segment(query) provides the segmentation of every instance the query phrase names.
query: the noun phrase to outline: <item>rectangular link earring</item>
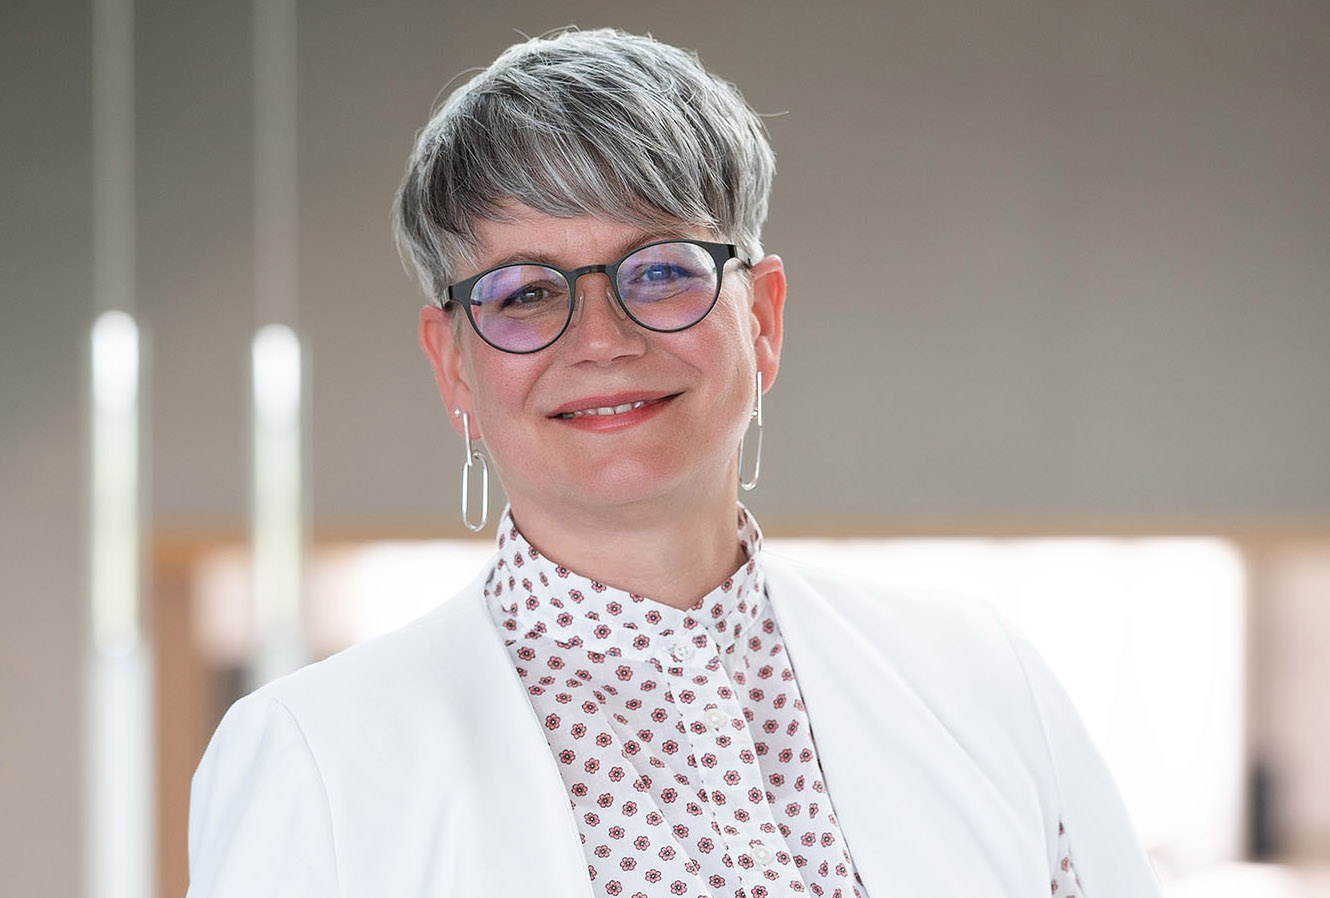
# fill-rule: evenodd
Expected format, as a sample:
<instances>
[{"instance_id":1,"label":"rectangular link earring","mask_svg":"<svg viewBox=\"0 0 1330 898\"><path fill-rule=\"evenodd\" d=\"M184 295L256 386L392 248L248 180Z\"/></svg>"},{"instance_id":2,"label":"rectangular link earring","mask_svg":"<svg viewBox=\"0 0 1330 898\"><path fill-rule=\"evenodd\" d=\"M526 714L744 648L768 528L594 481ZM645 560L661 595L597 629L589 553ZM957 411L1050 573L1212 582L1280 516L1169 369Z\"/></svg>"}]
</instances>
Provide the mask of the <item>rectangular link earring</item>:
<instances>
[{"instance_id":1,"label":"rectangular link earring","mask_svg":"<svg viewBox=\"0 0 1330 898\"><path fill-rule=\"evenodd\" d=\"M486 457L473 447L469 429L468 414L459 409L454 409L454 416L461 416L464 434L466 455L461 475L461 510L463 523L471 532L479 532L485 528L488 517L489 496L488 481L488 466ZM478 523L472 523L469 506L471 470L475 462L479 463L481 475L481 515Z\"/></svg>"},{"instance_id":2,"label":"rectangular link earring","mask_svg":"<svg viewBox=\"0 0 1330 898\"><path fill-rule=\"evenodd\" d=\"M739 484L746 491L750 491L756 487L760 474L763 425L762 402L762 373L758 370L756 378L756 387L755 404L739 448ZM745 444L748 437L748 432L754 420L756 421L756 448L751 479L745 479L743 472L744 464Z\"/></svg>"}]
</instances>

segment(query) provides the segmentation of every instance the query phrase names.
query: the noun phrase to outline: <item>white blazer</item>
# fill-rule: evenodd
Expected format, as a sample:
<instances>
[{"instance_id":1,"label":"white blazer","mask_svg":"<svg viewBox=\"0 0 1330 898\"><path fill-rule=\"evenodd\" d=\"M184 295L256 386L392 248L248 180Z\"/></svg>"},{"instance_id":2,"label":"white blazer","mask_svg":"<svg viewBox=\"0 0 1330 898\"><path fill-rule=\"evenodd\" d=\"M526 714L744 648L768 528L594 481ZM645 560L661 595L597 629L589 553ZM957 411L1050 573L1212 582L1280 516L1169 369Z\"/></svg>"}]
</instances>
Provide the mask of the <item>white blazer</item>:
<instances>
[{"instance_id":1,"label":"white blazer","mask_svg":"<svg viewBox=\"0 0 1330 898\"><path fill-rule=\"evenodd\" d=\"M545 736L483 603L481 579L406 628L350 649L269 684L235 704L221 723L194 777L189 828L190 898L394 898L400 896L487 898L590 898L593 894L569 799ZM1065 825L1085 898L1149 898L1159 891L1110 778L1066 696L1033 650L982 603L886 590L764 554L769 595L810 718L827 787L854 862L872 898L1045 898L1049 893L1060 819Z\"/></svg>"}]
</instances>

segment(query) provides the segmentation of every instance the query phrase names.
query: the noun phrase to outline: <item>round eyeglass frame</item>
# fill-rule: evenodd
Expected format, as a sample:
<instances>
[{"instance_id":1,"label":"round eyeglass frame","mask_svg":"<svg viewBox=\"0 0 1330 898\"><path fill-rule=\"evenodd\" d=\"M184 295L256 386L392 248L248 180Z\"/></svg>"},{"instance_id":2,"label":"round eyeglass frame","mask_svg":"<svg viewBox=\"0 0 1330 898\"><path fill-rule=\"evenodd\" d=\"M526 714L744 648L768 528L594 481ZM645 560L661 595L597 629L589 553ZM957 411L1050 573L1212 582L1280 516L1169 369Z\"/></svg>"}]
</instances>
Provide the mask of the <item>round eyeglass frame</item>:
<instances>
[{"instance_id":1,"label":"round eyeglass frame","mask_svg":"<svg viewBox=\"0 0 1330 898\"><path fill-rule=\"evenodd\" d=\"M487 344L497 350L511 354L528 354L541 351L558 341L568 329L577 303L576 292L576 280L585 274L602 273L607 275L614 300L631 321L644 329L659 333L674 333L689 329L704 320L713 308L720 294L726 263L731 259L739 258L742 264L749 267L750 261L740 258L736 245L684 238L655 241L633 248L618 260L608 264L582 266L575 269L564 269L545 262L512 261L484 270L469 278L448 286L446 302L453 302L462 307L473 330ZM617 277L620 266L636 253L654 246L679 243L694 245L706 250L715 263L717 280L715 291L705 311L693 323L675 328L661 328L648 325L635 316L624 301L618 288ZM470 297L475 286L484 277L503 268L534 266L557 272L563 276L569 287L569 303L564 322L556 334L543 344L532 349L516 350L497 345L482 332L472 315Z\"/></svg>"}]
</instances>

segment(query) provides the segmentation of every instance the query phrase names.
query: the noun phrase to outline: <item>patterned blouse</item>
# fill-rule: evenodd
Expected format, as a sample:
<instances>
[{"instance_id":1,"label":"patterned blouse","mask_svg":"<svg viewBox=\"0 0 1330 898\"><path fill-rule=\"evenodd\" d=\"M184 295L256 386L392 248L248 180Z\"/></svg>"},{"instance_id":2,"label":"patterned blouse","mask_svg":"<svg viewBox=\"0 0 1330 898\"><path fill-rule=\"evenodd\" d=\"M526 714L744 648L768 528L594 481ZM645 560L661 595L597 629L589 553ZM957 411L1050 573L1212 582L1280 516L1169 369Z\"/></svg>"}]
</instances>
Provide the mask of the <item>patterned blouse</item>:
<instances>
[{"instance_id":1,"label":"patterned blouse","mask_svg":"<svg viewBox=\"0 0 1330 898\"><path fill-rule=\"evenodd\" d=\"M498 527L498 555L485 591L487 606L527 691L568 790L596 895L617 898L768 898L812 895L830 898L867 898L822 778L815 741L777 623L766 600L760 553L762 537L755 520L740 506L737 531L748 561L729 578L685 611L590 580L546 559L521 536L508 512ZM1059 865L1051 882L1051 895L1065 898L1081 895L1064 833L1060 825Z\"/></svg>"}]
</instances>

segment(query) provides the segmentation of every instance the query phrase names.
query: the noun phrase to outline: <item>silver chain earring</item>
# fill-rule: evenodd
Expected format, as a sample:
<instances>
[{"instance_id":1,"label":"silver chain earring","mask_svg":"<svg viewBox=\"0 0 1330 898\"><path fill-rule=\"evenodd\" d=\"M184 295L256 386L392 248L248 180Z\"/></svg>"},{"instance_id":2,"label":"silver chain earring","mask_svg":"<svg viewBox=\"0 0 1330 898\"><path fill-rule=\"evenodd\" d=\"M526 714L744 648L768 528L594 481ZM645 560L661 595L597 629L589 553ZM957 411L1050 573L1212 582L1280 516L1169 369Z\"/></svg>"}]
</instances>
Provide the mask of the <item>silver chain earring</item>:
<instances>
[{"instance_id":1,"label":"silver chain earring","mask_svg":"<svg viewBox=\"0 0 1330 898\"><path fill-rule=\"evenodd\" d=\"M746 491L751 491L757 484L760 474L763 425L762 402L762 373L758 370L756 380L756 391L754 407L750 417L749 427L745 430L739 449L739 484ZM756 420L756 448L751 478L745 480L744 473L744 450L752 420Z\"/></svg>"},{"instance_id":2,"label":"silver chain earring","mask_svg":"<svg viewBox=\"0 0 1330 898\"><path fill-rule=\"evenodd\" d=\"M468 414L456 408L453 415L461 415L465 441L466 457L461 474L461 512L464 525L473 532L479 532L485 527L488 517L489 495L489 484L488 465L485 456L473 447L469 426ZM478 461L481 474L481 502L480 519L478 523L472 523L470 512L470 492L469 487L472 469Z\"/></svg>"}]
</instances>

